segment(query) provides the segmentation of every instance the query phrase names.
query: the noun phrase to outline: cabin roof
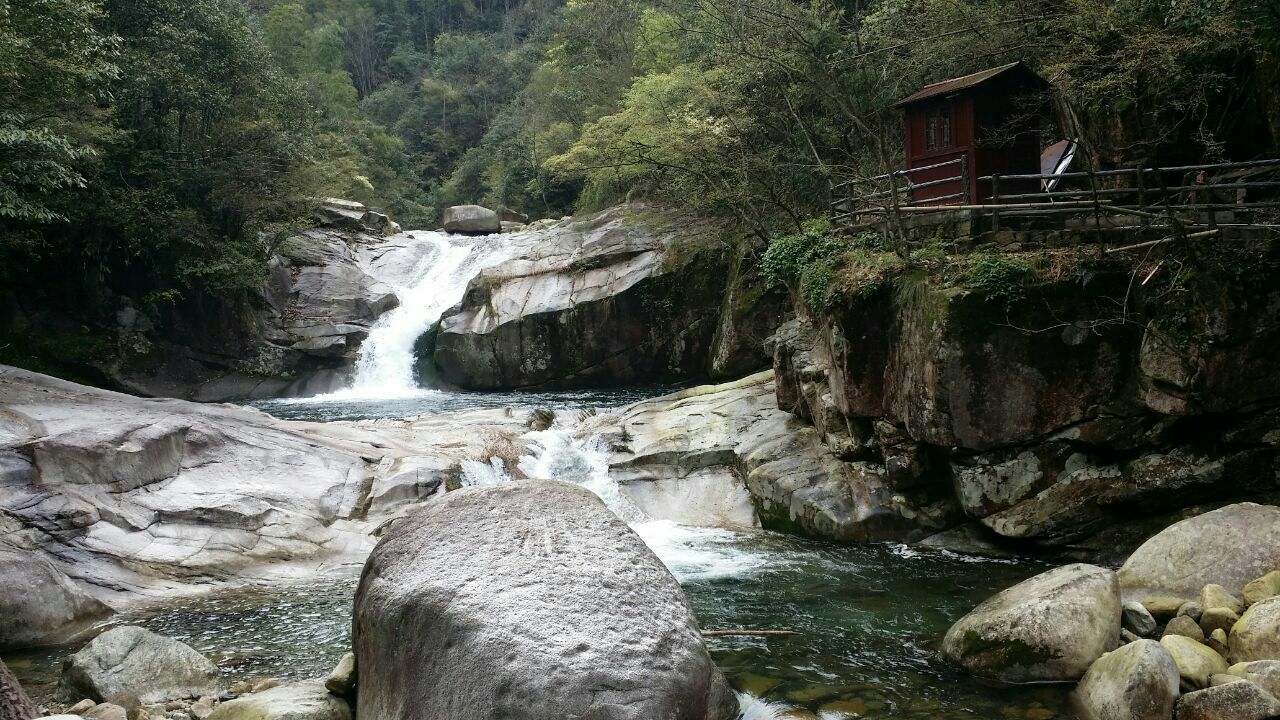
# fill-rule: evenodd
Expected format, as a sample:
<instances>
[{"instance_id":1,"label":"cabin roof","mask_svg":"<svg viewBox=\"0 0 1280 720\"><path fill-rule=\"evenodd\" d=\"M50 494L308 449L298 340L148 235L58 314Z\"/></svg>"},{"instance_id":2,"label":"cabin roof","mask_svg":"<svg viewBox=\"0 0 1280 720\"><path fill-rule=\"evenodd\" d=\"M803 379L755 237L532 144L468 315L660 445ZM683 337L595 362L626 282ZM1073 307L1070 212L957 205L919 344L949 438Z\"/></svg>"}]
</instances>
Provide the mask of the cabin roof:
<instances>
[{"instance_id":1,"label":"cabin roof","mask_svg":"<svg viewBox=\"0 0 1280 720\"><path fill-rule=\"evenodd\" d=\"M1005 74L1015 72L1034 78L1033 82L1043 86L1048 84L1023 63L1020 61L984 70L967 75L937 82L928 85L916 92L894 103L893 107L903 107L926 99L967 89L980 85Z\"/></svg>"}]
</instances>

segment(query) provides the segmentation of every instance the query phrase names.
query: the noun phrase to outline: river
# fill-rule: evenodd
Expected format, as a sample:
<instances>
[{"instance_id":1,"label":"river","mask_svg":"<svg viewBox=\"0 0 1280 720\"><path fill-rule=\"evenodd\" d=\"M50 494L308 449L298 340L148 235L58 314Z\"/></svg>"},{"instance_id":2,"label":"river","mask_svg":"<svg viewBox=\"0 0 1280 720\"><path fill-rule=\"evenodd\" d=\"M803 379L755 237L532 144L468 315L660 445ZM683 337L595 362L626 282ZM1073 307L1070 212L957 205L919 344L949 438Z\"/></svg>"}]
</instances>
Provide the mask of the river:
<instances>
[{"instance_id":1,"label":"river","mask_svg":"<svg viewBox=\"0 0 1280 720\"><path fill-rule=\"evenodd\" d=\"M648 516L629 501L609 475L607 452L599 440L579 431L577 416L612 412L616 407L670 390L656 387L584 392L466 393L421 386L414 358L414 344L462 294L474 274L520 252L522 244L495 236L473 240L436 233L404 233L366 251L362 260L374 275L396 287L402 305L382 317L363 346L351 387L324 397L256 403L257 407L288 420L339 421L408 417L475 408L554 409L562 421L525 437L532 450L517 461L524 475L572 481L591 489L639 533L685 588L704 629L764 628L796 630L793 637L719 637L708 639L711 652L743 699L746 720L807 716L786 714L802 708L829 719L851 717L924 720L1073 718L1064 686L986 687L941 661L936 648L947 627L985 597L1045 568L1038 561L976 558L891 544L849 546L810 541L758 530L678 524ZM357 578L353 574L300 585L243 587L134 608L112 622L139 624L187 642L216 660L231 680L252 677L306 678L325 674L349 646L351 603ZM15 654L5 659L36 697L48 698L66 647ZM508 482L512 467L471 463L465 467L466 484Z\"/></svg>"}]
</instances>

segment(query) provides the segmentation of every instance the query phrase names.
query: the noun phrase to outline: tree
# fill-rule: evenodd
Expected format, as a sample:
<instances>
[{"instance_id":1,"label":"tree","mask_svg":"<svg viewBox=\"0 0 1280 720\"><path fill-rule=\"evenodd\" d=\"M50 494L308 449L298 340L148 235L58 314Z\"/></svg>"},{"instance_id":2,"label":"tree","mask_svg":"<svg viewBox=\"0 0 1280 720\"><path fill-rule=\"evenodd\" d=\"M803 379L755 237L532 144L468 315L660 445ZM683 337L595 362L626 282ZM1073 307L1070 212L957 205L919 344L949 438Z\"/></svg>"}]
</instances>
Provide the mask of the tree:
<instances>
[{"instance_id":1,"label":"tree","mask_svg":"<svg viewBox=\"0 0 1280 720\"><path fill-rule=\"evenodd\" d=\"M43 223L67 219L56 206L65 192L84 187L83 164L94 157L105 130L95 106L106 85L118 77L116 62L118 39L99 30L103 11L94 0L0 0L0 219Z\"/></svg>"}]
</instances>

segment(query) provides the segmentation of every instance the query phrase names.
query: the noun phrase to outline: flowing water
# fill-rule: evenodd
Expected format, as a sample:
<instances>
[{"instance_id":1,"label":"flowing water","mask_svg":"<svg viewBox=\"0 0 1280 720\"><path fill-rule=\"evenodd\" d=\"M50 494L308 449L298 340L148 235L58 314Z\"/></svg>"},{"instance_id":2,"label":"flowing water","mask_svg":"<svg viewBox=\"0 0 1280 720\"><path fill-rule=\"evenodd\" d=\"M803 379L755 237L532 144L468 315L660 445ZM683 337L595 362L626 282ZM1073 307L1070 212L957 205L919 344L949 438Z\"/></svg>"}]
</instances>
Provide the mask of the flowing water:
<instances>
[{"instance_id":1,"label":"flowing water","mask_svg":"<svg viewBox=\"0 0 1280 720\"><path fill-rule=\"evenodd\" d=\"M988 595L1044 569L1033 561L985 560L891 544L846 546L804 540L762 531L684 525L650 516L634 504L609 474L607 447L573 419L525 436L532 451L517 462L524 475L575 482L592 490L640 535L683 585L704 629L790 629L800 633L792 637L720 637L708 639L708 648L744 701L745 720L806 716L786 714L802 708L823 718L1071 720L1065 687L988 688L940 661L936 645L951 623ZM568 393L465 393L418 387L414 381L413 346L419 336L462 296L467 280L481 269L521 252L521 240L499 235L472 241L436 233L405 233L373 252L367 262L373 273L396 288L402 305L382 318L364 345L351 388L314 399L262 402L258 406L281 417L323 421L412 416L480 407L579 409L597 413L662 392L663 388ZM139 624L187 642L216 660L231 680L253 677L308 678L325 674L349 646L351 603L357 578L348 581L226 590L131 610L112 622ZM66 648L14 654L5 660L37 697L48 699ZM465 465L465 482L472 484L509 482L512 469L499 463Z\"/></svg>"}]
</instances>

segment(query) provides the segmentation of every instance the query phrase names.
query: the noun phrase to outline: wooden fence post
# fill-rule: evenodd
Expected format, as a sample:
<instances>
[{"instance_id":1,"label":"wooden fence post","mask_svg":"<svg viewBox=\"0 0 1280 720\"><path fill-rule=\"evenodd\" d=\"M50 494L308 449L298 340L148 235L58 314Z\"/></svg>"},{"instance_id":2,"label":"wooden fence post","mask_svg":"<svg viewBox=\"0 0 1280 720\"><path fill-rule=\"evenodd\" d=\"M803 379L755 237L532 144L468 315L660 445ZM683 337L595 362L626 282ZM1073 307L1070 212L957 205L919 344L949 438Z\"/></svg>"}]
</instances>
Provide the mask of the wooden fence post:
<instances>
[{"instance_id":1,"label":"wooden fence post","mask_svg":"<svg viewBox=\"0 0 1280 720\"><path fill-rule=\"evenodd\" d=\"M999 195L999 187L1000 177L999 173L993 173L991 186L992 190L991 198L992 210L992 230L994 234L1000 232Z\"/></svg>"}]
</instances>

